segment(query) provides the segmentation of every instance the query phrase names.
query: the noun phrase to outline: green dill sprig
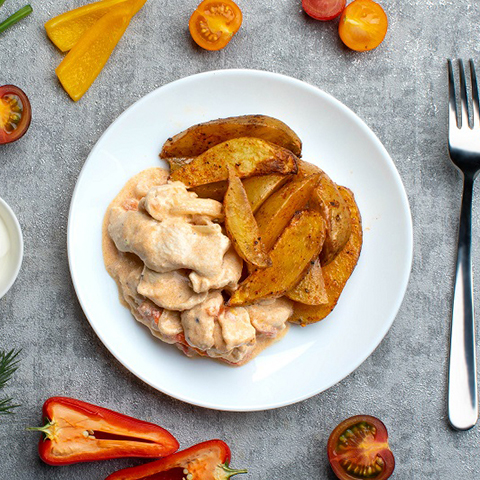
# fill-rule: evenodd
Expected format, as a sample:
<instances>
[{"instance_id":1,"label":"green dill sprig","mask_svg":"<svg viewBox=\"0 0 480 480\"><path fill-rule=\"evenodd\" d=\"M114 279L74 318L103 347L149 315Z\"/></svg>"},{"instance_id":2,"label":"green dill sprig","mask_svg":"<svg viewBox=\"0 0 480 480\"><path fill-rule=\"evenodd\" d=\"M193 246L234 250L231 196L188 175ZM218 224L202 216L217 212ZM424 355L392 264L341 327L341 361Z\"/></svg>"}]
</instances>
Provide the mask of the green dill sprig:
<instances>
[{"instance_id":1,"label":"green dill sprig","mask_svg":"<svg viewBox=\"0 0 480 480\"><path fill-rule=\"evenodd\" d=\"M13 349L8 352L2 351L0 353L0 388L4 387L18 368L19 359L18 356L21 350L13 350ZM20 406L12 403L12 398L5 398L0 400L0 415L10 414L13 413L13 409Z\"/></svg>"}]
</instances>

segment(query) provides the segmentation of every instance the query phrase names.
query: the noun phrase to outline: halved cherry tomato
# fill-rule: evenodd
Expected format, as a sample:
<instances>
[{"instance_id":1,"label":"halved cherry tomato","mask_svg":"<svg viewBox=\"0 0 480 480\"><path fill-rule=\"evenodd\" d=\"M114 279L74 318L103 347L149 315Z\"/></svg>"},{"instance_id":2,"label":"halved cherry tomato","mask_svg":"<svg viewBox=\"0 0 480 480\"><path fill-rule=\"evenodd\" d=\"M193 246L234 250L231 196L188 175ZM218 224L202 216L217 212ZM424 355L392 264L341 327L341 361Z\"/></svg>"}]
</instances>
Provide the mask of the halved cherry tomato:
<instances>
[{"instance_id":1,"label":"halved cherry tomato","mask_svg":"<svg viewBox=\"0 0 480 480\"><path fill-rule=\"evenodd\" d=\"M27 96L21 89L13 85L0 86L0 144L6 144L16 141L24 135L28 129L31 121L31 106Z\"/></svg>"},{"instance_id":2,"label":"halved cherry tomato","mask_svg":"<svg viewBox=\"0 0 480 480\"><path fill-rule=\"evenodd\" d=\"M395 463L394 457L388 444L388 435L385 425L378 419L372 416L364 415L358 415L345 420L336 427L329 438L327 446L328 457L333 471L340 480L354 480L365 479L384 480L389 478L394 471Z\"/></svg>"},{"instance_id":3,"label":"halved cherry tomato","mask_svg":"<svg viewBox=\"0 0 480 480\"><path fill-rule=\"evenodd\" d=\"M355 0L345 8L340 19L339 28L340 37L344 44L351 49L357 51L366 51L374 49L384 40L388 26L388 20L385 12L381 6L372 0Z\"/></svg>"},{"instance_id":4,"label":"halved cherry tomato","mask_svg":"<svg viewBox=\"0 0 480 480\"><path fill-rule=\"evenodd\" d=\"M302 6L305 12L310 16L315 19L323 21L327 21L332 19L340 15L344 9L346 4L346 0L302 0Z\"/></svg>"},{"instance_id":5,"label":"halved cherry tomato","mask_svg":"<svg viewBox=\"0 0 480 480\"><path fill-rule=\"evenodd\" d=\"M226 46L242 24L242 13L239 7L231 0L204 0L197 8L192 15L189 22L189 30L194 41L202 48L213 51L222 49Z\"/></svg>"}]
</instances>

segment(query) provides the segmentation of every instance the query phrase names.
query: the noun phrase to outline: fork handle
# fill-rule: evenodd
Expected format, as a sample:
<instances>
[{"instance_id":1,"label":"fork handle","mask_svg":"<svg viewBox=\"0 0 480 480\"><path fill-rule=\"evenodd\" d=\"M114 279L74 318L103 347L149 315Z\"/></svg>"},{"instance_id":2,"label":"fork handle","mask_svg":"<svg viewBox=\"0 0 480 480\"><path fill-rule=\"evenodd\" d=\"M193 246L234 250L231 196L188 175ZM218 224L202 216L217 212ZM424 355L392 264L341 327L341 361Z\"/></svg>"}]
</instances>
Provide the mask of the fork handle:
<instances>
[{"instance_id":1,"label":"fork handle","mask_svg":"<svg viewBox=\"0 0 480 480\"><path fill-rule=\"evenodd\" d=\"M475 176L465 172L459 230L457 258L452 317L450 347L448 389L448 412L450 424L457 430L468 430L476 424L478 417L477 387L474 314L471 249L472 200Z\"/></svg>"}]
</instances>

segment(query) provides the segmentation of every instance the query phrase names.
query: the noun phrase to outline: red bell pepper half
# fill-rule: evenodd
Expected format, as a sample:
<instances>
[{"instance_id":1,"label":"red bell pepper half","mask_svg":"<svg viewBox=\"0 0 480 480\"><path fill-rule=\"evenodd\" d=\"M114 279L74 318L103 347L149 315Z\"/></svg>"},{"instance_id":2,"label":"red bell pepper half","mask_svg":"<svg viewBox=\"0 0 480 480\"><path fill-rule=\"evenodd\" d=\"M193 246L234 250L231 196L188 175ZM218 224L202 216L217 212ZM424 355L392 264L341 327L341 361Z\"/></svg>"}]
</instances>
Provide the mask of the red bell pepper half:
<instances>
[{"instance_id":1,"label":"red bell pepper half","mask_svg":"<svg viewBox=\"0 0 480 480\"><path fill-rule=\"evenodd\" d=\"M169 455L177 451L179 445L176 439L167 431L160 426L118 413L114 411L71 398L61 397L52 397L43 404L43 415L47 422L46 426L28 429L42 432L44 437L39 444L39 455L44 462L51 465L66 465L74 463L126 457L135 457L156 458Z\"/></svg>"},{"instance_id":2,"label":"red bell pepper half","mask_svg":"<svg viewBox=\"0 0 480 480\"><path fill-rule=\"evenodd\" d=\"M139 466L120 470L108 476L106 480L222 480L226 480L236 474L247 473L247 470L233 470L228 467L231 455L230 450L227 444L220 440L211 440L196 445L165 458Z\"/></svg>"}]
</instances>

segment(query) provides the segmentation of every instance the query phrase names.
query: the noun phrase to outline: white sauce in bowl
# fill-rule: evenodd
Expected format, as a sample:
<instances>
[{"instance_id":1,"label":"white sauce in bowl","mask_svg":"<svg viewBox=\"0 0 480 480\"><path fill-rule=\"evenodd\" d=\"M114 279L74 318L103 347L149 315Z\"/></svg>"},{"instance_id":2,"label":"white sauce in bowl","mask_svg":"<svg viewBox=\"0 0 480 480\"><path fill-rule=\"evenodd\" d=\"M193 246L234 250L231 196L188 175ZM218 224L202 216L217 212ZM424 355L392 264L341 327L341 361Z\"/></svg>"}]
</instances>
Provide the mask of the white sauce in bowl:
<instances>
[{"instance_id":1,"label":"white sauce in bowl","mask_svg":"<svg viewBox=\"0 0 480 480\"><path fill-rule=\"evenodd\" d=\"M4 296L13 284L18 274L21 267L23 256L23 238L20 225L13 211L4 200L0 198L0 299Z\"/></svg>"},{"instance_id":2,"label":"white sauce in bowl","mask_svg":"<svg viewBox=\"0 0 480 480\"><path fill-rule=\"evenodd\" d=\"M5 224L0 216L0 282L2 282L4 276L10 274L7 270L7 264L10 256L11 248L10 241L10 237Z\"/></svg>"}]
</instances>

